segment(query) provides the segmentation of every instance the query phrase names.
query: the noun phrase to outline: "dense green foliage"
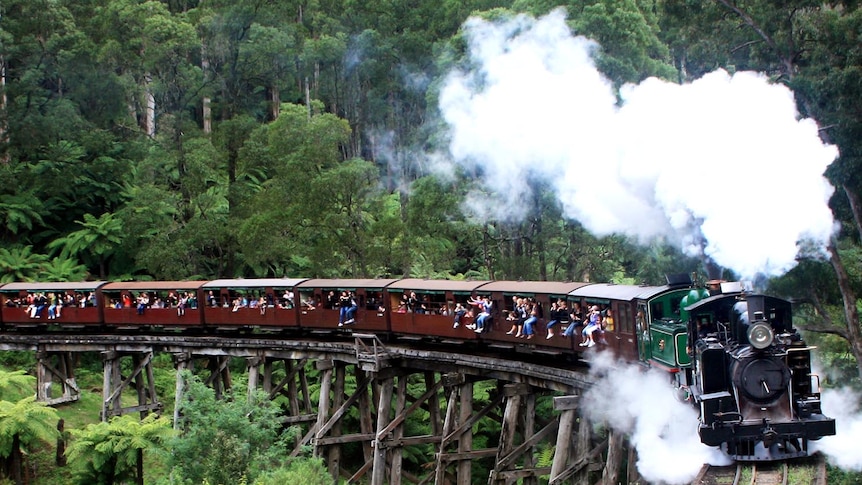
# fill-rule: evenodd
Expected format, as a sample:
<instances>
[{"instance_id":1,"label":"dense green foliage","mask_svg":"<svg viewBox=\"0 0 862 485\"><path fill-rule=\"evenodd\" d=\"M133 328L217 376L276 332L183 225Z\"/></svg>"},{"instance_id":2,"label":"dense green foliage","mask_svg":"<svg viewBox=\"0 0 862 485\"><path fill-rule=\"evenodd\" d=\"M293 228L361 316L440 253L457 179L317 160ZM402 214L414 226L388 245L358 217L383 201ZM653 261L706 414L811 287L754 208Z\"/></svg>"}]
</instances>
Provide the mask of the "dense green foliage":
<instances>
[{"instance_id":1,"label":"dense green foliage","mask_svg":"<svg viewBox=\"0 0 862 485\"><path fill-rule=\"evenodd\" d=\"M142 468L143 452L163 450L173 433L170 418L150 414L142 420L136 415L118 416L107 422L101 422L89 425L82 430L71 430L72 440L66 453L70 464L75 470L75 481L81 484L108 484L128 482L134 479L138 483L143 483Z\"/></svg>"},{"instance_id":2,"label":"dense green foliage","mask_svg":"<svg viewBox=\"0 0 862 485\"><path fill-rule=\"evenodd\" d=\"M694 269L696 263L671 253L648 271L638 265L650 252L622 239L597 239L563 216L556 201L546 197L531 204L528 221L472 221L462 211L463 196L472 185L470 174L455 182L436 178L421 151L439 146L434 129L436 84L463 48L458 29L469 14L497 8L493 18L522 10L544 15L554 6L543 2L355 2L182 2L126 0L80 2L19 0L4 3L0 28L0 58L5 68L2 177L7 182L0 191L0 281L101 279L284 276L413 276L608 280L625 276L660 283L664 272ZM600 64L617 84L651 76L676 77L669 50L660 37L658 4L627 1L569 4L572 27L603 42Z\"/></svg>"},{"instance_id":3,"label":"dense green foliage","mask_svg":"<svg viewBox=\"0 0 862 485\"><path fill-rule=\"evenodd\" d=\"M286 457L286 440L293 436L281 432L278 417L280 410L277 404L261 395L249 400L243 395L234 396L230 393L222 399L217 399L213 390L207 387L198 379L187 373L188 387L180 406L182 417L180 425L181 433L169 444L171 451L169 465L174 469L174 475L195 484L202 483L220 484L237 483L244 479L253 482L264 471L278 467Z\"/></svg>"}]
</instances>

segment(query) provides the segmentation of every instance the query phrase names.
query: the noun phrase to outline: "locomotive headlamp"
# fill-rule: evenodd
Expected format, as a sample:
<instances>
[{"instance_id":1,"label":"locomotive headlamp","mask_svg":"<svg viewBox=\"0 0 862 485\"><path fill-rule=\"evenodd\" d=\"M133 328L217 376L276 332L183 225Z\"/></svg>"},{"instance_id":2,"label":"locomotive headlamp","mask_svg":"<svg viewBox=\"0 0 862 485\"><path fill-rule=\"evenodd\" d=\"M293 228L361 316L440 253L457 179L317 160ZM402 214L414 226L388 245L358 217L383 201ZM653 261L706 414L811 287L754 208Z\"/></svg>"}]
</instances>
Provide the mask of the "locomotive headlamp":
<instances>
[{"instance_id":1,"label":"locomotive headlamp","mask_svg":"<svg viewBox=\"0 0 862 485\"><path fill-rule=\"evenodd\" d=\"M774 342L774 333L770 325L763 323L757 323L750 326L747 332L748 340L753 347L759 350L769 347Z\"/></svg>"}]
</instances>

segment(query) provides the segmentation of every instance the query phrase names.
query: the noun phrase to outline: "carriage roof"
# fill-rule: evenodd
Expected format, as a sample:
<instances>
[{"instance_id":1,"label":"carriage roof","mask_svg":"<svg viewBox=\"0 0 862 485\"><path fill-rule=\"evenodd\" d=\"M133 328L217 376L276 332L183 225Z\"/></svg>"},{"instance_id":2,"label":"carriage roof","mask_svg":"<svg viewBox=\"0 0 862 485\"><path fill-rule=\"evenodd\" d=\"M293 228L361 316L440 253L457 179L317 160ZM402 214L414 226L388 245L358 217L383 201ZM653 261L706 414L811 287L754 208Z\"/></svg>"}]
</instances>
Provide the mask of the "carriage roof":
<instances>
[{"instance_id":1,"label":"carriage roof","mask_svg":"<svg viewBox=\"0 0 862 485\"><path fill-rule=\"evenodd\" d=\"M649 299L673 289L680 289L677 287L671 287L666 285L656 286L620 285L600 283L580 287L569 294L574 297L595 298L599 298L611 300L619 300L628 301L642 299Z\"/></svg>"},{"instance_id":2,"label":"carriage roof","mask_svg":"<svg viewBox=\"0 0 862 485\"><path fill-rule=\"evenodd\" d=\"M293 288L307 279L295 278L239 278L237 279L219 279L210 281L204 284L202 288Z\"/></svg>"},{"instance_id":3,"label":"carriage roof","mask_svg":"<svg viewBox=\"0 0 862 485\"><path fill-rule=\"evenodd\" d=\"M473 280L434 280L415 278L408 278L396 281L387 287L387 289L394 290L444 291L450 290L454 292L471 292L485 286L490 281L486 280L475 281Z\"/></svg>"},{"instance_id":4,"label":"carriage roof","mask_svg":"<svg viewBox=\"0 0 862 485\"><path fill-rule=\"evenodd\" d=\"M482 293L500 292L514 294L521 294L525 295L536 294L566 295L577 288L586 284L581 282L565 282L543 281L494 281L480 287L478 291Z\"/></svg>"},{"instance_id":5,"label":"carriage roof","mask_svg":"<svg viewBox=\"0 0 862 485\"><path fill-rule=\"evenodd\" d=\"M47 282L31 283L19 282L9 283L0 287L0 291L4 292L21 291L77 291L92 291L105 284L107 281L85 281L83 282Z\"/></svg>"}]
</instances>

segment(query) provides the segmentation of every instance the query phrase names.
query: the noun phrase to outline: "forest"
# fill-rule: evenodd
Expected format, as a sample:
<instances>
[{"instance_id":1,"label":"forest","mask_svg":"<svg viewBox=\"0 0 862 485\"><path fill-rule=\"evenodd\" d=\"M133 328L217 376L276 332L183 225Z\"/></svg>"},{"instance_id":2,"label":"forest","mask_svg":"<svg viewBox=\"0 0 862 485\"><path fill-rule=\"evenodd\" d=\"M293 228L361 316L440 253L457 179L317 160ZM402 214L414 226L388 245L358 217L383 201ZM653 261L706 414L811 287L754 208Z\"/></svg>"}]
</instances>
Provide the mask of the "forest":
<instances>
[{"instance_id":1,"label":"forest","mask_svg":"<svg viewBox=\"0 0 862 485\"><path fill-rule=\"evenodd\" d=\"M795 300L795 322L818 345L826 386L862 387L862 327L857 296L862 288L862 10L857 1L664 0L5 0L0 7L0 214L0 281L171 280L247 277L390 277L518 279L662 284L666 273L697 273L705 277L754 277L762 290ZM634 202L617 192L602 157L559 144L584 132L580 146L603 143L622 153L649 145L639 156L673 160L675 172L689 175L661 185L665 194L694 194L701 200L734 199L740 217L769 219L783 208L804 227L828 228L819 245L793 238L789 263L756 275L710 256L705 216L689 212L682 218L702 239L659 233ZM539 65L553 74L575 67L576 45L583 45L585 71L607 90L596 96L615 110L637 102L641 87L702 86L701 79L742 85L746 71L792 100L789 118L815 120L814 137L835 152L826 161L800 155L794 137L774 137L766 132L782 120L746 114L743 97L722 99L738 117L697 124L694 113L669 125L630 122L619 123L578 116L568 97L593 89L573 82L550 89L532 68ZM614 198L641 222L601 226L614 215L576 204L582 197ZM782 228L763 224L756 232L725 230L743 245L772 239ZM506 71L483 57L496 49L518 61ZM659 112L675 113L672 102L643 93ZM517 57L532 45L544 50L540 61ZM819 196L827 213L802 213ZM770 161L765 171L748 162L742 153ZM752 191L740 194L731 176L745 178ZM778 183L793 174L804 174L803 185ZM570 152L579 155L576 172L565 169ZM620 165L635 173L645 161ZM494 109L475 118L483 101ZM515 81L515 89L503 90L503 81ZM481 43L503 36L500 46Z\"/></svg>"}]
</instances>

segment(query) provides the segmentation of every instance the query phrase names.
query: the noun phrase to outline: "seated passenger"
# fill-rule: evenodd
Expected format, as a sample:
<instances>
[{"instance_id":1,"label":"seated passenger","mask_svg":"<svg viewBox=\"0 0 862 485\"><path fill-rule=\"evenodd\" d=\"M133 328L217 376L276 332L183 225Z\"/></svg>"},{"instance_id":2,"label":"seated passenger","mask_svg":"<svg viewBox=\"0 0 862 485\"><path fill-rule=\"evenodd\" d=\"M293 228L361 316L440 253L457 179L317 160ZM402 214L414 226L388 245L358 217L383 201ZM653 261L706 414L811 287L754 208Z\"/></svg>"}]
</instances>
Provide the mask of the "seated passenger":
<instances>
[{"instance_id":1,"label":"seated passenger","mask_svg":"<svg viewBox=\"0 0 862 485\"><path fill-rule=\"evenodd\" d=\"M563 337L568 337L580 334L577 330L583 326L583 318L581 312L580 303L575 302L571 311L569 315L571 322L566 328L563 332Z\"/></svg>"},{"instance_id":2,"label":"seated passenger","mask_svg":"<svg viewBox=\"0 0 862 485\"><path fill-rule=\"evenodd\" d=\"M614 333L615 327L615 323L613 315L611 308L608 308L605 312L604 316L602 319L599 331L599 343L606 345L608 344L606 337L606 332Z\"/></svg>"},{"instance_id":3,"label":"seated passenger","mask_svg":"<svg viewBox=\"0 0 862 485\"><path fill-rule=\"evenodd\" d=\"M357 298L355 292L349 292L350 302L350 306L348 307L345 324L351 324L355 323L355 315L358 309Z\"/></svg>"},{"instance_id":4,"label":"seated passenger","mask_svg":"<svg viewBox=\"0 0 862 485\"><path fill-rule=\"evenodd\" d=\"M595 342L594 333L600 329L600 325L601 319L600 312L597 306L593 305L590 310L587 320L587 324L582 331L583 341L579 346L591 347L595 346Z\"/></svg>"},{"instance_id":5,"label":"seated passenger","mask_svg":"<svg viewBox=\"0 0 862 485\"><path fill-rule=\"evenodd\" d=\"M177 304L177 316L184 316L186 307L187 307L189 299L188 293L184 293L184 294L178 297Z\"/></svg>"},{"instance_id":6,"label":"seated passenger","mask_svg":"<svg viewBox=\"0 0 862 485\"><path fill-rule=\"evenodd\" d=\"M461 325L461 320L467 312L467 310L459 301L455 307L453 311L454 317L454 321L453 328L457 328Z\"/></svg>"},{"instance_id":7,"label":"seated passenger","mask_svg":"<svg viewBox=\"0 0 862 485\"><path fill-rule=\"evenodd\" d=\"M307 310L314 310L318 307L314 299L310 296L309 298L304 301L303 302L303 307Z\"/></svg>"},{"instance_id":8,"label":"seated passenger","mask_svg":"<svg viewBox=\"0 0 862 485\"><path fill-rule=\"evenodd\" d=\"M477 333L481 333L485 330L485 325L489 320L491 316L492 302L489 296L483 296L482 298L476 299L472 299L468 302L472 305L476 307L478 312L479 312L474 325L467 326L467 328L471 328Z\"/></svg>"},{"instance_id":9,"label":"seated passenger","mask_svg":"<svg viewBox=\"0 0 862 485\"><path fill-rule=\"evenodd\" d=\"M516 330L515 337L520 338L526 335L523 331L524 325L528 317L528 308L527 299L523 298L518 298L516 306L513 312L514 325L513 325ZM512 332L511 328L509 332Z\"/></svg>"},{"instance_id":10,"label":"seated passenger","mask_svg":"<svg viewBox=\"0 0 862 485\"><path fill-rule=\"evenodd\" d=\"M137 306L136 310L138 315L143 315L147 307L149 306L150 302L149 296L145 291L139 294L137 301Z\"/></svg>"},{"instance_id":11,"label":"seated passenger","mask_svg":"<svg viewBox=\"0 0 862 485\"><path fill-rule=\"evenodd\" d=\"M522 300L516 295L512 295L512 309L508 312L506 320L511 325L507 335L511 335L517 332L516 336L520 336L521 330L518 325L520 301Z\"/></svg>"},{"instance_id":12,"label":"seated passenger","mask_svg":"<svg viewBox=\"0 0 862 485\"><path fill-rule=\"evenodd\" d=\"M541 307L539 303L532 297L527 300L526 308L525 309L528 316L524 322L523 327L523 335L528 339L532 339L534 334L534 326L538 321L541 315Z\"/></svg>"},{"instance_id":13,"label":"seated passenger","mask_svg":"<svg viewBox=\"0 0 862 485\"><path fill-rule=\"evenodd\" d=\"M57 318L57 313L58 299L55 293L49 293L48 298L48 320Z\"/></svg>"},{"instance_id":14,"label":"seated passenger","mask_svg":"<svg viewBox=\"0 0 862 485\"><path fill-rule=\"evenodd\" d=\"M554 327L562 321L562 315L568 314L568 310L565 307L565 300L561 299L552 303L549 312L549 320L546 326L547 332L546 339L551 339L554 335Z\"/></svg>"}]
</instances>

